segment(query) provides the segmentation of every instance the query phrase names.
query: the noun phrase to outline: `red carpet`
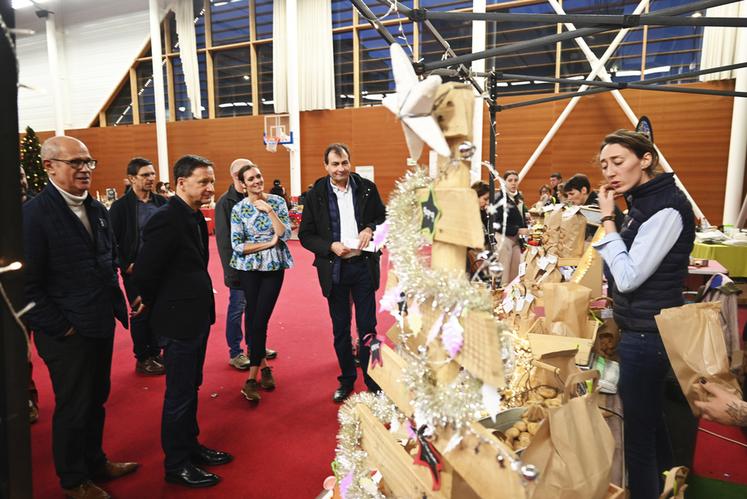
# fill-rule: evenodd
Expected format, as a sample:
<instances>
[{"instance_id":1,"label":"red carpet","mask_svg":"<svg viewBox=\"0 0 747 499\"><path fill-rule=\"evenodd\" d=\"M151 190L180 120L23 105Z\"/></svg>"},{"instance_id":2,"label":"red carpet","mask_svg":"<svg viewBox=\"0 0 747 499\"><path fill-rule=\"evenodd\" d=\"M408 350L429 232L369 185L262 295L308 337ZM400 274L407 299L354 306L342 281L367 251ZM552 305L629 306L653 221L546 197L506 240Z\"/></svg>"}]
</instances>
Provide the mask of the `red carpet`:
<instances>
[{"instance_id":1,"label":"red carpet","mask_svg":"<svg viewBox=\"0 0 747 499\"><path fill-rule=\"evenodd\" d=\"M236 458L231 464L210 469L224 479L214 488L192 490L164 483L160 439L160 420L165 379L144 377L135 373L129 332L119 327L116 334L112 370L112 389L107 406L104 448L111 460L134 460L142 464L135 474L104 485L115 498L169 498L313 498L321 491L323 479L331 473L329 465L334 456L337 406L331 400L338 372L326 302L321 294L311 256L297 241L291 241L290 246L296 266L288 272L270 325L268 345L280 353L271 363L278 386L274 392L264 392L258 407L251 406L239 392L247 375L229 366L224 330L228 294L212 237L210 271L216 291L217 320L211 331L200 398L199 421L201 429L200 440L206 445L231 452ZM38 498L62 497L51 456L51 424L53 396L47 370L34 351L34 375L40 394L40 420L32 428L34 496ZM380 316L378 331L382 334L393 324L390 317ZM366 389L359 374L358 389Z\"/></svg>"}]
</instances>

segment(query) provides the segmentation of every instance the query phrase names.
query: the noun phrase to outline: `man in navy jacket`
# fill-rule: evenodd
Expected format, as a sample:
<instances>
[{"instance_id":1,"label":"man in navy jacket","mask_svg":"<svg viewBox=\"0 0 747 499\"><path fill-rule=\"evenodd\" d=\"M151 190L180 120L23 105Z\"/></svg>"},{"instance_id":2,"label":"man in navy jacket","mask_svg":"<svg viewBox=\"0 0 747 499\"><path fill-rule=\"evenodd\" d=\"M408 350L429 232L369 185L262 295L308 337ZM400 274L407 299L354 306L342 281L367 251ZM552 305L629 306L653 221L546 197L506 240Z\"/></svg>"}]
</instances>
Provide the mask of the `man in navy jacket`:
<instances>
[{"instance_id":1,"label":"man in navy jacket","mask_svg":"<svg viewBox=\"0 0 747 499\"><path fill-rule=\"evenodd\" d=\"M25 315L40 355L48 367L56 399L52 433L54 462L60 482L68 497L110 497L90 480L113 479L136 470L137 463L111 463L101 447L105 416L104 406L109 394L115 317L127 328L127 309L116 274L116 247L106 208L89 195L92 172L96 165L84 143L74 138L61 136L48 139L42 146L41 156L50 181L43 191L23 205L23 230L25 257L26 299L37 305Z\"/></svg>"},{"instance_id":2,"label":"man in navy jacket","mask_svg":"<svg viewBox=\"0 0 747 499\"><path fill-rule=\"evenodd\" d=\"M231 455L202 446L198 441L199 429L197 421L198 391L202 382L203 368L210 326L215 322L215 306L212 283L208 270L209 251L207 225L199 207L208 202L214 194L215 177L212 162L199 156L187 155L177 160L173 170L177 193L148 221L143 234L143 246L134 265L133 278L142 295L132 303L138 309L138 302L151 310L150 324L160 338L160 343L164 350L164 362L166 373L166 389L162 414L161 441L165 456L165 480L188 487L205 487L217 484L220 477L199 467L226 464L233 459Z\"/></svg>"}]
</instances>

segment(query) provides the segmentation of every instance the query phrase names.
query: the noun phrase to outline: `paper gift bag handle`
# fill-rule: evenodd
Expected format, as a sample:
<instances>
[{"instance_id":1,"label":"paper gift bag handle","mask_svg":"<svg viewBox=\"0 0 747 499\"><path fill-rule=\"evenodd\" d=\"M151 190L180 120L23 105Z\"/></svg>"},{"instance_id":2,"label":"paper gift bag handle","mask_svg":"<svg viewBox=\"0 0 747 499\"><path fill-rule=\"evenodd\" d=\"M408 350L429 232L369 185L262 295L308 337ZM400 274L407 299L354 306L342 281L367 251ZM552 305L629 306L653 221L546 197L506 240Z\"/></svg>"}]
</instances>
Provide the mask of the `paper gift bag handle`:
<instances>
[{"instance_id":1,"label":"paper gift bag handle","mask_svg":"<svg viewBox=\"0 0 747 499\"><path fill-rule=\"evenodd\" d=\"M566 381L564 391L563 400L564 404L566 402L575 396L575 388L577 384L582 383L588 380L593 380L591 393L595 393L597 391L600 374L598 370L594 369L595 370L589 370L578 373L571 374Z\"/></svg>"},{"instance_id":2,"label":"paper gift bag handle","mask_svg":"<svg viewBox=\"0 0 747 499\"><path fill-rule=\"evenodd\" d=\"M608 296L603 295L598 297L590 299L589 301L589 305L591 308L591 304L595 303L595 302L604 300L605 301L610 305L611 305L615 304L612 298Z\"/></svg>"}]
</instances>

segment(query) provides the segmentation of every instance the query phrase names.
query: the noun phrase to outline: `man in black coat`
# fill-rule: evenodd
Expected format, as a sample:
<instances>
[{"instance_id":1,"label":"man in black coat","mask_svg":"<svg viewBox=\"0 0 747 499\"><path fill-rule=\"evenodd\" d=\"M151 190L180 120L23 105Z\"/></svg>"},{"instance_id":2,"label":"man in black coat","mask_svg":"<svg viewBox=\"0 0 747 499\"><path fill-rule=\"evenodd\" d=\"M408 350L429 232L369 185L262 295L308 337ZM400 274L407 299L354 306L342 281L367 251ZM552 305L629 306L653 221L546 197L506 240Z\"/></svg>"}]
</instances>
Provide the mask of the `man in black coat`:
<instances>
[{"instance_id":1,"label":"man in black coat","mask_svg":"<svg viewBox=\"0 0 747 499\"><path fill-rule=\"evenodd\" d=\"M132 187L120 198L113 203L110 209L111 222L118 246L119 266L128 300L132 304L139 294L132 278L134 264L142 244L142 234L145 226L156 211L167 202L165 198L153 192L156 173L151 161L140 157L134 157L127 166L127 174ZM149 323L150 310L146 310L131 319L130 329L133 343L133 351L136 358L136 372L146 375L162 375L165 371L156 337Z\"/></svg>"},{"instance_id":2,"label":"man in black coat","mask_svg":"<svg viewBox=\"0 0 747 499\"><path fill-rule=\"evenodd\" d=\"M197 422L198 391L202 381L203 366L210 327L215 322L215 307L212 283L208 271L208 235L206 222L199 208L213 196L215 179L211 161L201 157L189 155L176 160L173 172L177 188L176 195L152 217L145 227L142 247L135 263L133 278L141 294L132 304L136 314L147 308L151 309L150 324L160 338L160 343L163 348L166 373L166 389L163 408L161 440L165 455L165 477L167 481L190 487L205 487L217 484L219 477L196 466L225 464L233 460L229 454L207 448L198 442L199 428Z\"/></svg>"},{"instance_id":3,"label":"man in black coat","mask_svg":"<svg viewBox=\"0 0 747 499\"><path fill-rule=\"evenodd\" d=\"M217 247L223 270L224 278L224 283L229 289L229 300L227 309L225 333L229 352L229 365L239 370L246 370L250 367L248 337L247 338L247 354L242 353L241 340L244 335L242 331L242 319L245 313L246 301L244 293L239 281L239 271L231 267L230 263L233 253L233 247L231 243L231 224L230 220L233 207L245 197L243 184L238 178L237 174L242 167L253 163L247 159L240 158L233 161L229 168L232 182L227 191L220 197L215 207L215 230ZM277 351L266 348L266 360L277 358Z\"/></svg>"},{"instance_id":4,"label":"man in black coat","mask_svg":"<svg viewBox=\"0 0 747 499\"><path fill-rule=\"evenodd\" d=\"M107 210L88 193L95 164L85 144L75 138L60 136L45 140L40 154L50 181L43 191L23 205L23 231L25 258L26 299L36 305L25 316L40 355L48 367L56 400L52 431L52 445L56 472L67 497L105 498L110 496L91 481L113 479L135 471L138 463L111 463L102 448L105 413L104 405L109 396L115 317L127 328L126 304L118 283L116 268L116 248Z\"/></svg>"},{"instance_id":5,"label":"man in black coat","mask_svg":"<svg viewBox=\"0 0 747 499\"><path fill-rule=\"evenodd\" d=\"M351 393L357 376L351 338L351 297L355 307L359 341L358 354L366 385L370 391L378 391L379 387L367 374L370 351L369 344L376 336L376 309L375 294L380 282L379 252L361 251L370 243L375 227L385 221L386 211L375 184L351 171L349 150L345 144L331 144L324 152L323 160L328 176L319 179L307 193L299 233L301 244L315 254L314 266L316 267L323 295L327 298L333 326L334 345L340 368L339 385L333 396L333 401L340 403Z\"/></svg>"}]
</instances>

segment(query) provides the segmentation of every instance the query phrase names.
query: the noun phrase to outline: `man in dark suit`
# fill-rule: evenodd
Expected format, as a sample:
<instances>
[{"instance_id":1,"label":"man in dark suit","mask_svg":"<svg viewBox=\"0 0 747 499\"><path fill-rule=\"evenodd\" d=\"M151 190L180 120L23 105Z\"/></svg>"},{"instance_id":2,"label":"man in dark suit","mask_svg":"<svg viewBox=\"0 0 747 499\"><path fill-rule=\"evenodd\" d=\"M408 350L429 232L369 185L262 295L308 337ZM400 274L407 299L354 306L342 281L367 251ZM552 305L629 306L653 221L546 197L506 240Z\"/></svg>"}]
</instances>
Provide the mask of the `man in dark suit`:
<instances>
[{"instance_id":1,"label":"man in dark suit","mask_svg":"<svg viewBox=\"0 0 747 499\"><path fill-rule=\"evenodd\" d=\"M173 173L177 190L169 202L152 216L143 233L143 244L135 264L133 278L141 294L132 304L138 314L144 308L151 309L150 324L158 335L163 348L166 373L166 388L162 417L162 445L165 455L165 479L169 482L191 487L205 487L217 484L220 477L197 466L226 464L232 460L232 455L205 447L198 442L199 428L197 422L198 390L202 382L202 375L209 330L215 319L215 306L211 279L208 273L208 235L206 222L199 208L213 197L215 180L212 162L199 156L187 155L176 161Z\"/></svg>"},{"instance_id":2,"label":"man in dark suit","mask_svg":"<svg viewBox=\"0 0 747 499\"><path fill-rule=\"evenodd\" d=\"M373 392L380 391L379 387L367 374L370 341L376 337L376 310L375 293L380 284L379 252L362 251L370 242L375 228L385 220L386 211L375 184L351 171L349 150L345 144L332 144L324 151L323 162L328 175L318 180L307 193L298 236L303 246L315 254L314 266L316 266L323 295L327 298L333 326L334 345L341 373L338 379L339 385L333 396L333 402L340 403L351 393L357 376L351 338L351 299L355 305L356 323L359 339L358 356L367 388Z\"/></svg>"},{"instance_id":3,"label":"man in dark suit","mask_svg":"<svg viewBox=\"0 0 747 499\"><path fill-rule=\"evenodd\" d=\"M117 241L119 253L119 266L128 300L132 304L139 294L132 278L134 264L143 241L142 234L145 226L156 211L167 202L165 198L153 192L156 173L151 161L140 157L135 157L128 163L127 172L131 187L124 196L115 201L110 208L111 223ZM130 327L133 344L133 351L136 358L136 372L145 375L162 375L165 371L156 337L149 323L149 310L145 309L140 315L132 317Z\"/></svg>"},{"instance_id":4,"label":"man in dark suit","mask_svg":"<svg viewBox=\"0 0 747 499\"><path fill-rule=\"evenodd\" d=\"M105 413L104 405L109 396L115 317L127 328L126 304L118 283L116 269L116 247L106 208L89 195L92 173L96 165L84 143L72 137L59 136L45 140L40 154L50 181L43 191L23 205L23 230L25 257L26 299L37 304L25 316L40 355L48 367L56 400L53 419L52 444L56 471L67 498L107 498L111 496L91 481L113 479L135 471L138 463L113 463L108 460L102 448Z\"/></svg>"}]
</instances>

